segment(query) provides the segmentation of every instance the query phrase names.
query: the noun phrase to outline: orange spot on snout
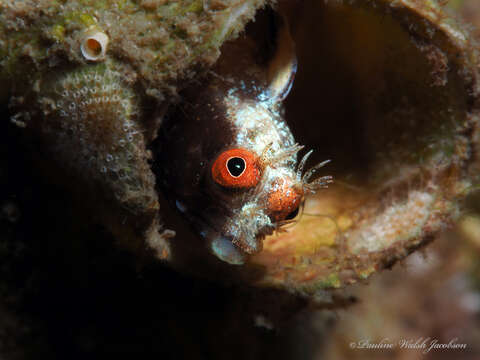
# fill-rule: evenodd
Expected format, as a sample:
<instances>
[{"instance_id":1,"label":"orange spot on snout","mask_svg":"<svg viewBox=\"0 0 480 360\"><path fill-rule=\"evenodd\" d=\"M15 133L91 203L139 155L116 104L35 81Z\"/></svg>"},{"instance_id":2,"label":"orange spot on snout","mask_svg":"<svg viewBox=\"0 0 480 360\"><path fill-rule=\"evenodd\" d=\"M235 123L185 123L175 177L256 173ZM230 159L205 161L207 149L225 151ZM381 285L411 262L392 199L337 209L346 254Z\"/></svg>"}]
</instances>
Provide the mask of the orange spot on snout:
<instances>
[{"instance_id":1,"label":"orange spot on snout","mask_svg":"<svg viewBox=\"0 0 480 360\"><path fill-rule=\"evenodd\" d=\"M300 206L301 200L303 196L303 191L292 186L284 182L283 184L278 184L270 194L268 198L268 213L273 221L280 221L285 219L290 214L296 210Z\"/></svg>"}]
</instances>

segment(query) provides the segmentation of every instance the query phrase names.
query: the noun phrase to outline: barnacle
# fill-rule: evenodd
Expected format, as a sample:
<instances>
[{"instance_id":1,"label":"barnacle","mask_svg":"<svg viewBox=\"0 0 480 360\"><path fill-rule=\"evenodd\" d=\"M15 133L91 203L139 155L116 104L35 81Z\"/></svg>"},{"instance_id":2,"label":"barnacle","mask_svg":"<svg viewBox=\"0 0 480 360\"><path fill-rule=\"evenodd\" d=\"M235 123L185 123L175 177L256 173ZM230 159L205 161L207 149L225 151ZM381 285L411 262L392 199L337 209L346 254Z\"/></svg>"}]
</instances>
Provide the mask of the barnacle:
<instances>
[{"instance_id":1,"label":"barnacle","mask_svg":"<svg viewBox=\"0 0 480 360\"><path fill-rule=\"evenodd\" d=\"M82 54L86 60L93 61L100 61L105 59L106 54L109 40L108 35L94 27L87 29L84 35L80 46Z\"/></svg>"}]
</instances>

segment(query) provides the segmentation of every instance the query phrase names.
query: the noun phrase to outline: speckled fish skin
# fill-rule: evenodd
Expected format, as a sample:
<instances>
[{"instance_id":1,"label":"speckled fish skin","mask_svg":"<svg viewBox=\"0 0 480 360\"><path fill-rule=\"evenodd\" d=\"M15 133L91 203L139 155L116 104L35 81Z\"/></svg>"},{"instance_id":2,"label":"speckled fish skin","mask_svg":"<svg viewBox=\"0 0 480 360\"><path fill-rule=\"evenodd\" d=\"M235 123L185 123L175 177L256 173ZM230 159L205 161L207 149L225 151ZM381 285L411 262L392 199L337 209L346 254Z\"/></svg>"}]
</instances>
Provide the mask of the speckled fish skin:
<instances>
[{"instance_id":1,"label":"speckled fish skin","mask_svg":"<svg viewBox=\"0 0 480 360\"><path fill-rule=\"evenodd\" d=\"M163 124L156 152L158 156L157 163L162 164L160 169L162 184L169 199L204 239L212 252L221 259L232 264L244 264L247 255L261 251L263 238L275 230L284 216L276 216L270 208L272 195L286 188L287 193L292 193L300 201L303 191L296 174L296 154L301 147L295 145L295 140L284 119L281 101L291 85L293 75L287 77L280 89L269 89L265 66L254 52L256 44L245 36L242 40L224 46L222 60L203 82L183 94L184 100L181 110ZM252 152L265 163L259 183L251 189L230 189L220 186L212 179L211 168L216 158L225 150L243 148ZM293 73L295 68L288 70ZM293 208L287 212L297 210Z\"/></svg>"}]
</instances>

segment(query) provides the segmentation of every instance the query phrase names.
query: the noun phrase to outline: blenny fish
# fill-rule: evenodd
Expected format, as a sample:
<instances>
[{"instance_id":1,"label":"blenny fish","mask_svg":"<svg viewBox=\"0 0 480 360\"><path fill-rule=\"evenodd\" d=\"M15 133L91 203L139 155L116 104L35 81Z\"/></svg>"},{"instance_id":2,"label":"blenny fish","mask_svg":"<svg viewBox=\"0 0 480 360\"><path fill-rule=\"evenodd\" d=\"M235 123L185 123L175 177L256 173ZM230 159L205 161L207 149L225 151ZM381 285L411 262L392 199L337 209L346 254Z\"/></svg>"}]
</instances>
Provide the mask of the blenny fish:
<instances>
[{"instance_id":1,"label":"blenny fish","mask_svg":"<svg viewBox=\"0 0 480 360\"><path fill-rule=\"evenodd\" d=\"M311 150L297 163L297 154L304 147L297 144L285 120L282 102L291 89L297 66L293 42L286 22L277 17L274 21L272 43L258 41L247 34L240 39L223 46L221 59L204 80L183 93L181 109L162 125L156 152L158 159L161 184L170 201L204 239L211 252L220 259L231 264L243 264L249 256L262 250L263 239L294 219L306 195L326 186L332 180L329 175L312 180L318 169L329 161L323 162L303 172Z\"/></svg>"}]
</instances>

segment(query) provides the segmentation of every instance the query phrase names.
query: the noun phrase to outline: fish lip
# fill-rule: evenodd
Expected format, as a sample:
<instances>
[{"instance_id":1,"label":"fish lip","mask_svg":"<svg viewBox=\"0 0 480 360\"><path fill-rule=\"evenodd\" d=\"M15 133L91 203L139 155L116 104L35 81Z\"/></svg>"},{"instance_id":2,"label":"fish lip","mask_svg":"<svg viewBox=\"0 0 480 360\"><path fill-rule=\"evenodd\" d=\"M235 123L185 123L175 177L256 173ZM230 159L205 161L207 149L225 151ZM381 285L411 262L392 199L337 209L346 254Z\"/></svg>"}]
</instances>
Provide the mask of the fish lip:
<instances>
[{"instance_id":1,"label":"fish lip","mask_svg":"<svg viewBox=\"0 0 480 360\"><path fill-rule=\"evenodd\" d=\"M221 234L213 239L210 243L210 248L214 255L221 260L228 263L232 265L243 265L247 260L249 256L262 251L263 247L263 240L266 235L260 232L255 238L256 243L260 245L256 248L246 247L239 246L232 237L226 236Z\"/></svg>"},{"instance_id":2,"label":"fish lip","mask_svg":"<svg viewBox=\"0 0 480 360\"><path fill-rule=\"evenodd\" d=\"M264 226L258 230L255 236L248 241L240 236L236 237L224 229L220 229L204 219L201 223L203 225L198 228L200 236L207 241L207 246L212 254L221 260L234 265L240 265L245 263L249 256L259 253L263 250L263 241L267 235L271 235L275 230L276 226Z\"/></svg>"},{"instance_id":3,"label":"fish lip","mask_svg":"<svg viewBox=\"0 0 480 360\"><path fill-rule=\"evenodd\" d=\"M273 233L273 230L269 230L266 235L265 231L255 235L255 242L258 246L254 248L243 242L236 241L233 237L228 235L219 233L214 231L210 237L209 243L209 247L212 253L218 258L223 261L233 265L243 265L251 255L257 254L263 250L263 241L267 234Z\"/></svg>"},{"instance_id":4,"label":"fish lip","mask_svg":"<svg viewBox=\"0 0 480 360\"><path fill-rule=\"evenodd\" d=\"M210 244L210 248L214 255L221 260L228 263L232 265L243 265L246 261L248 255L242 249L237 246L228 238L222 235L219 235L212 240Z\"/></svg>"}]
</instances>

